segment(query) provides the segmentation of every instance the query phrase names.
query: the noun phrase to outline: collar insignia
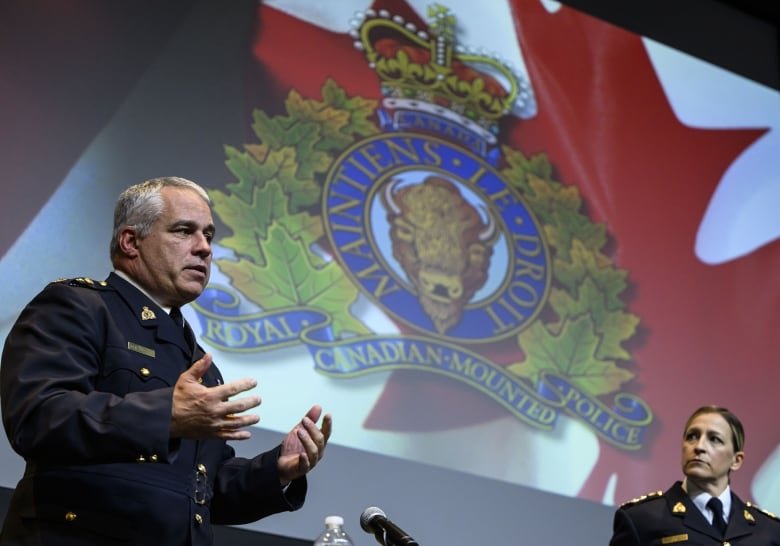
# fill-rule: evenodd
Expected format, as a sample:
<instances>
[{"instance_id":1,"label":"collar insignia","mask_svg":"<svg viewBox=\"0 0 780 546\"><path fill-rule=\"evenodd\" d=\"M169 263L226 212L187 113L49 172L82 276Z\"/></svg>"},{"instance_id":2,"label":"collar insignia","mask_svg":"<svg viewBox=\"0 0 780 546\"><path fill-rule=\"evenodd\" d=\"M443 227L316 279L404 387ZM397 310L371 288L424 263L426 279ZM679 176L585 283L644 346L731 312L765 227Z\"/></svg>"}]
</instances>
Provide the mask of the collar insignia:
<instances>
[{"instance_id":1,"label":"collar insignia","mask_svg":"<svg viewBox=\"0 0 780 546\"><path fill-rule=\"evenodd\" d=\"M156 319L156 316L154 312L146 306L144 306L141 313L141 320L144 320L143 321Z\"/></svg>"},{"instance_id":2,"label":"collar insignia","mask_svg":"<svg viewBox=\"0 0 780 546\"><path fill-rule=\"evenodd\" d=\"M686 513L686 509L685 505L681 502L677 502L674 506L672 510L673 513L678 514L682 514Z\"/></svg>"},{"instance_id":3,"label":"collar insignia","mask_svg":"<svg viewBox=\"0 0 780 546\"><path fill-rule=\"evenodd\" d=\"M755 523L755 519L753 515L746 509L743 512L743 516L745 520L751 523Z\"/></svg>"}]
</instances>

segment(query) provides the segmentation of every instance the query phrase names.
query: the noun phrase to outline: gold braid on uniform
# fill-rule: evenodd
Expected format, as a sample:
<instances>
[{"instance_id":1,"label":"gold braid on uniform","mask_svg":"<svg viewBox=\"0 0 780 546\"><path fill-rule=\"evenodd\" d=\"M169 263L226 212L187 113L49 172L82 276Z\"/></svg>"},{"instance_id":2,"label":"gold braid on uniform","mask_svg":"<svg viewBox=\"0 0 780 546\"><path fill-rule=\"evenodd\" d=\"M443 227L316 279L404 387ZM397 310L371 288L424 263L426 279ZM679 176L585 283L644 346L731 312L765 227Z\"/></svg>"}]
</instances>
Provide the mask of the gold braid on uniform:
<instances>
[{"instance_id":1,"label":"gold braid on uniform","mask_svg":"<svg viewBox=\"0 0 780 546\"><path fill-rule=\"evenodd\" d=\"M747 508L751 508L759 512L776 521L780 521L780 516L773 513L760 507L753 503L749 501L745 503Z\"/></svg>"},{"instance_id":2,"label":"gold braid on uniform","mask_svg":"<svg viewBox=\"0 0 780 546\"><path fill-rule=\"evenodd\" d=\"M659 498L663 496L663 491L659 490L658 491L654 491L638 497L632 499L625 502L620 505L620 508L634 505L639 504L648 500Z\"/></svg>"},{"instance_id":3,"label":"gold braid on uniform","mask_svg":"<svg viewBox=\"0 0 780 546\"><path fill-rule=\"evenodd\" d=\"M109 284L105 281L96 281L88 277L78 277L76 278L59 278L52 282L60 284L66 284L70 286L84 287L96 289L103 288Z\"/></svg>"}]
</instances>

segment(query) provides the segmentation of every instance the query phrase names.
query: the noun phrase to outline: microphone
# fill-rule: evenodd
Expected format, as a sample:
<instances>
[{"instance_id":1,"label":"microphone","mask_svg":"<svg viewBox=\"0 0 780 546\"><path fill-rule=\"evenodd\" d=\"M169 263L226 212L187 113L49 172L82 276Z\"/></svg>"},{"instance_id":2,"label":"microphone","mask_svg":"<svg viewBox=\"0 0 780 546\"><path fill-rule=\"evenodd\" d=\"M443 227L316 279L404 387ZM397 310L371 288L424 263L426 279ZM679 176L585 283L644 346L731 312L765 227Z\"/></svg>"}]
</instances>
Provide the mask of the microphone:
<instances>
[{"instance_id":1,"label":"microphone","mask_svg":"<svg viewBox=\"0 0 780 546\"><path fill-rule=\"evenodd\" d=\"M399 527L389 520L381 509L376 507L367 507L360 516L360 524L362 529L368 533L373 533L378 542L386 546L394 545L397 546L419 546L415 540Z\"/></svg>"}]
</instances>

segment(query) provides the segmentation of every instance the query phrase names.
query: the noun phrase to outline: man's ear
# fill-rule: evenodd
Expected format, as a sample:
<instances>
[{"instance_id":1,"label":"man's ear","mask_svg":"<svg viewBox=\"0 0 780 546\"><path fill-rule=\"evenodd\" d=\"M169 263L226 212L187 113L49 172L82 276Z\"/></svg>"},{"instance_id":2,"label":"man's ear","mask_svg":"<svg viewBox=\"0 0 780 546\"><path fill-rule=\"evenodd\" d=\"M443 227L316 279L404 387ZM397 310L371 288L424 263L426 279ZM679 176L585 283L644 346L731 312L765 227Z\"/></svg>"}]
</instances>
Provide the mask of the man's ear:
<instances>
[{"instance_id":1,"label":"man's ear","mask_svg":"<svg viewBox=\"0 0 780 546\"><path fill-rule=\"evenodd\" d=\"M136 229L130 226L124 226L118 235L118 245L121 253L130 258L135 258L139 252L139 244L140 240L137 236Z\"/></svg>"}]
</instances>

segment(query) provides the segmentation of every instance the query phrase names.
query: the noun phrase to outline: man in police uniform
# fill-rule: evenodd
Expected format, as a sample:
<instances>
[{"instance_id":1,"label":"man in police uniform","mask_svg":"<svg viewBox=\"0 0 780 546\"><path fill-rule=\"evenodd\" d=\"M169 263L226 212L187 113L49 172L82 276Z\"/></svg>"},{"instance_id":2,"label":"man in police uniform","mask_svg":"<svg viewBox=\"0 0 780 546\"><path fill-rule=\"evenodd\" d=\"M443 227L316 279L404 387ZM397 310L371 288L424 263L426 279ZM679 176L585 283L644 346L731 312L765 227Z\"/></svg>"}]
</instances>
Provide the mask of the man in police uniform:
<instances>
[{"instance_id":1,"label":"man in police uniform","mask_svg":"<svg viewBox=\"0 0 780 546\"><path fill-rule=\"evenodd\" d=\"M668 491L652 493L626 503L616 510L610 546L637 546L666 544L780 546L780 518L740 499L730 488L730 472L739 469L743 461L744 431L740 420L729 410L715 406L704 406L694 412L685 425L682 448L682 468L685 478L682 482L676 482Z\"/></svg>"},{"instance_id":2,"label":"man in police uniform","mask_svg":"<svg viewBox=\"0 0 780 546\"><path fill-rule=\"evenodd\" d=\"M180 307L195 299L208 283L214 227L207 193L198 185L182 178L161 178L130 187L117 200L110 256L115 270L104 282L81 278L51 283L25 308L6 340L0 370L0 394L4 427L13 448L26 459L26 470L14 493L0 539L1 545L210 545L213 541L212 524L240 524L302 506L306 491L306 474L321 458L332 428L332 418L314 405L277 448L250 459L238 458L226 441L247 439L258 416L244 412L260 405L259 396L232 397L256 387L255 379L243 379L226 383L181 318Z\"/></svg>"}]
</instances>

